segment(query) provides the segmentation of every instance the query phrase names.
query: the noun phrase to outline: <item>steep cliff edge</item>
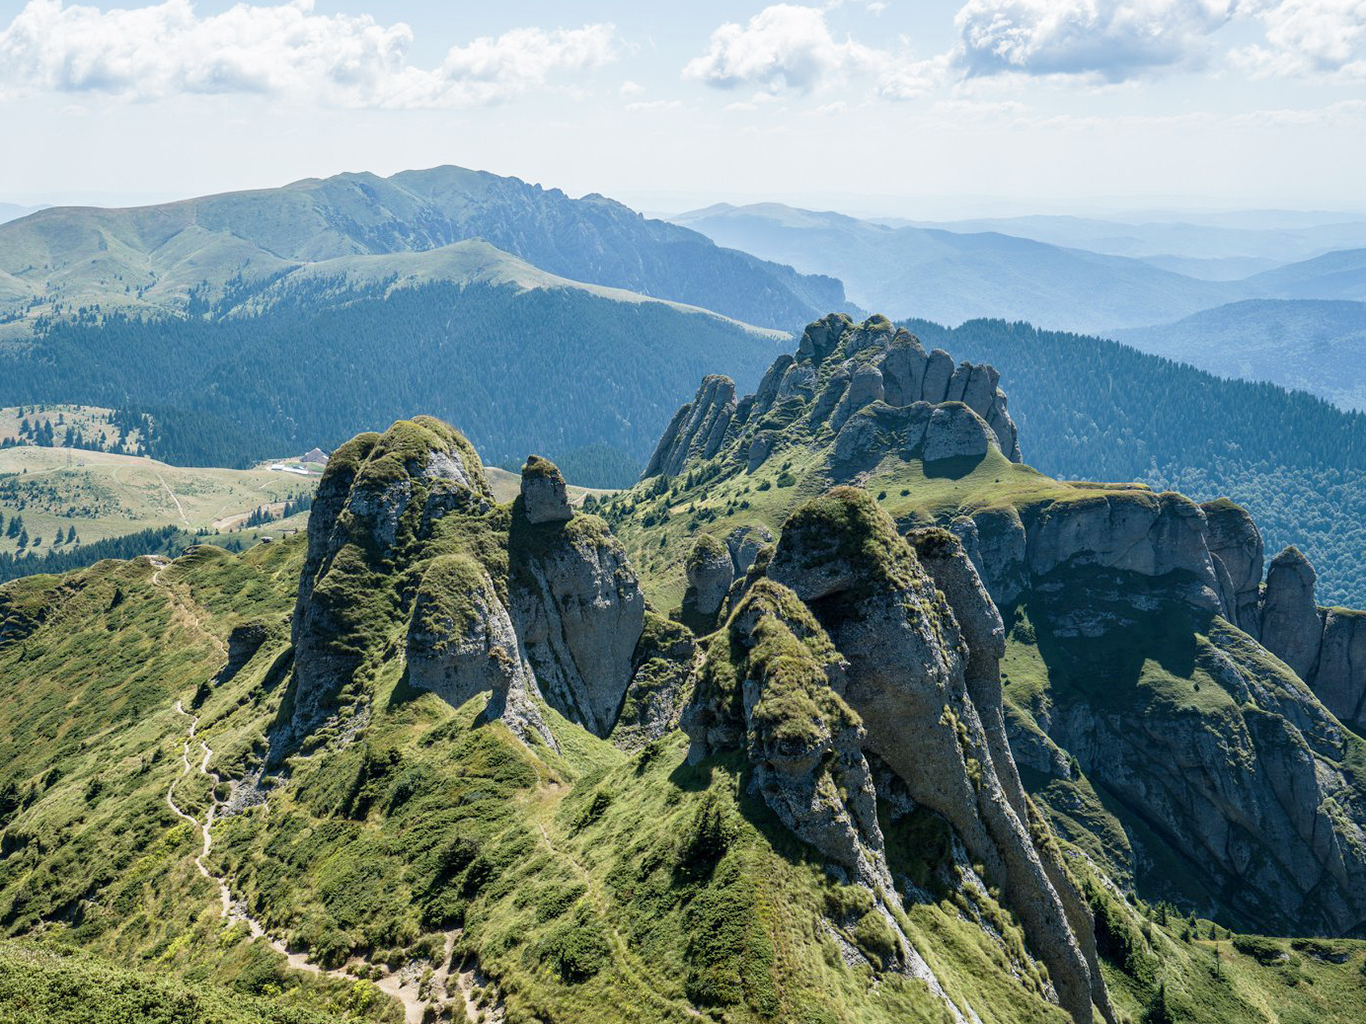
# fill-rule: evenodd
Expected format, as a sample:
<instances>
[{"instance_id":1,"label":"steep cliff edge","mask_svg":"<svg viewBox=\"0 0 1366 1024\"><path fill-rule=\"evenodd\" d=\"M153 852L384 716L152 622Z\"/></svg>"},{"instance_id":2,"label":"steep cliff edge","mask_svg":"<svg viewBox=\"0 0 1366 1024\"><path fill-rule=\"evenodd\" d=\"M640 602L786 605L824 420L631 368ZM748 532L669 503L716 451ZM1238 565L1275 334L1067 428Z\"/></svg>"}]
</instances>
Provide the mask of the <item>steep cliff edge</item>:
<instances>
[{"instance_id":1,"label":"steep cliff edge","mask_svg":"<svg viewBox=\"0 0 1366 1024\"><path fill-rule=\"evenodd\" d=\"M644 631L645 601L622 550L601 519L571 509L562 476L552 463L532 455L524 468L520 496L509 506L497 506L477 454L458 433L435 419L398 422L383 435L362 435L338 451L329 462L309 525L308 550L293 617L294 677L292 717L275 739L282 753L308 738L324 721L362 723L368 712L367 681L401 641L411 687L437 693L455 707L487 692L487 715L502 719L517 735L557 745L540 709L543 702L600 737L610 734L638 668L637 649ZM678 715L675 707L652 707L637 727L654 732Z\"/></svg>"},{"instance_id":2,"label":"steep cliff edge","mask_svg":"<svg viewBox=\"0 0 1366 1024\"><path fill-rule=\"evenodd\" d=\"M965 425L1005 411L994 372L972 367L957 376L976 405L899 405L907 387L952 399L952 360L932 352L921 362L912 343L873 319L861 326L831 317L810 326L795 355L777 360L754 396L736 401L724 441L708 459L695 451L672 476L655 475L602 508L639 568L645 592L666 608L683 598L686 556L706 534L719 540L746 531L778 532L797 508L834 486L853 481L906 535L933 526L953 532L1004 623L1002 727L1041 813L1071 842L1144 893L1247 927L1313 934L1354 935L1366 928L1366 816L1362 741L1338 722L1360 729L1363 616L1314 606L1312 569L1291 553L1274 559L1264 583L1261 535L1245 511L1226 500L1200 504L1138 484L1067 483L1049 479L1014 460L1013 426L981 441ZM730 608L741 606L756 574L792 584L759 552L759 573L734 559ZM840 652L854 662L837 629L827 629ZM898 372L905 352L912 370Z\"/></svg>"}]
</instances>

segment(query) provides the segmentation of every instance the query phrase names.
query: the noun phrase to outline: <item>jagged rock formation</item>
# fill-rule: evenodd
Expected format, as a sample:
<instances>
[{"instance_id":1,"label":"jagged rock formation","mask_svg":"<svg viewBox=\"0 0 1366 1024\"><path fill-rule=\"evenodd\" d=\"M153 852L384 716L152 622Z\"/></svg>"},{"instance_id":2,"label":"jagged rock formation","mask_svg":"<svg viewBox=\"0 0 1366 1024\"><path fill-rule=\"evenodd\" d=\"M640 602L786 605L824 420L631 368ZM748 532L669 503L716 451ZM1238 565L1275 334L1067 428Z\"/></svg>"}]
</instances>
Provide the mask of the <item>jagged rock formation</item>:
<instances>
[{"instance_id":1,"label":"jagged rock formation","mask_svg":"<svg viewBox=\"0 0 1366 1024\"><path fill-rule=\"evenodd\" d=\"M764 578L753 584L730 618L727 636L715 642L692 704L683 719L694 759L724 749L745 748L755 769L753 785L786 823L852 877L874 888L885 884L881 836L865 805L873 791L863 750L876 755L905 785L912 799L942 814L1007 893L1055 983L1061 1004L1079 1021L1091 1021L1091 1003L1108 1008L1105 987L1071 928L1090 926L1084 906L1069 883L1070 916L1030 836L1022 788L1012 801L994 765L998 756L1009 764L995 667L1002 650L1002 622L958 544L948 534L936 534L934 560L960 607L952 608L885 514L863 490L839 488L801 507L786 523ZM747 652L739 665L723 659L732 650ZM986 725L976 700L986 703Z\"/></svg>"},{"instance_id":2,"label":"jagged rock formation","mask_svg":"<svg viewBox=\"0 0 1366 1024\"><path fill-rule=\"evenodd\" d=\"M510 582L513 619L542 694L560 713L600 736L606 736L614 724L632 674L632 657L643 630L645 601L623 550L599 518L588 516L537 524L521 519L514 507L510 539Z\"/></svg>"},{"instance_id":3,"label":"jagged rock formation","mask_svg":"<svg viewBox=\"0 0 1366 1024\"><path fill-rule=\"evenodd\" d=\"M634 678L653 660L651 651L637 652L644 628L645 602L622 550L600 518L574 514L566 499L563 479L555 465L533 455L524 467L521 495L511 507L497 507L478 456L457 431L424 416L348 442L330 459L310 518L308 551L292 624L295 659L294 708L282 746L300 741L328 715L364 715L364 683L393 634L402 635L410 686L436 693L456 707L487 691L487 717L500 718L521 737L556 744L536 704L540 698L599 736L610 734ZM679 680L653 667L640 686L666 695L636 700L632 730L648 737L676 717ZM407 589L394 583L409 577Z\"/></svg>"},{"instance_id":4,"label":"jagged rock formation","mask_svg":"<svg viewBox=\"0 0 1366 1024\"><path fill-rule=\"evenodd\" d=\"M1221 594L1221 604L1226 618L1253 637L1260 634L1260 589L1263 573L1263 544L1260 531L1246 510L1226 499L1201 504L1208 527L1207 544L1221 578L1227 577L1227 591Z\"/></svg>"},{"instance_id":5,"label":"jagged rock formation","mask_svg":"<svg viewBox=\"0 0 1366 1024\"><path fill-rule=\"evenodd\" d=\"M907 460L979 459L993 446L1015 461L1020 461L1018 439L996 371L989 366L964 363L955 369L948 355L937 350L929 355L912 335L879 316L857 325L844 314L833 314L807 327L795 357L784 353L771 366L753 395L736 400L734 383L727 377L705 377L693 401L677 411L642 476L676 476L692 461L721 457L754 473L778 448L834 440L829 466L834 480L848 482L872 467L865 460L894 450Z\"/></svg>"},{"instance_id":6,"label":"jagged rock formation","mask_svg":"<svg viewBox=\"0 0 1366 1024\"><path fill-rule=\"evenodd\" d=\"M1261 619L1261 637L1264 645L1276 654L1301 678L1310 679L1315 666L1322 637L1322 626L1315 601L1316 574L1306 558L1295 547L1289 547L1273 558L1268 569Z\"/></svg>"},{"instance_id":7,"label":"jagged rock formation","mask_svg":"<svg viewBox=\"0 0 1366 1024\"><path fill-rule=\"evenodd\" d=\"M683 612L686 617L709 621L715 618L734 580L736 567L728 547L707 533L697 538L686 562L688 588L683 601Z\"/></svg>"}]
</instances>

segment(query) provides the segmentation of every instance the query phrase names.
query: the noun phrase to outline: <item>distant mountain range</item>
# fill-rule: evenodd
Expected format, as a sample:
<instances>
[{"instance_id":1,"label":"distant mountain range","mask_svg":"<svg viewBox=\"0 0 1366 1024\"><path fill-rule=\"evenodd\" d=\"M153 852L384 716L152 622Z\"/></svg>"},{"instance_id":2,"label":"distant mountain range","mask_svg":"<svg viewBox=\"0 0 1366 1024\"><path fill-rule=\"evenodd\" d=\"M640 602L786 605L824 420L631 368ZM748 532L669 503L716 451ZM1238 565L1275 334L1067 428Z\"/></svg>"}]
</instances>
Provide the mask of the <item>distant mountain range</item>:
<instances>
[{"instance_id":1,"label":"distant mountain range","mask_svg":"<svg viewBox=\"0 0 1366 1024\"><path fill-rule=\"evenodd\" d=\"M98 306L101 311L181 314L237 304L258 289L307 265L343 257L430 252L455 242L478 238L553 275L703 307L756 325L792 330L845 300L839 281L801 274L741 252L720 250L702 234L639 214L598 194L578 199L513 178L448 166L381 177L364 173L303 180L281 188L232 193L130 209L50 208L0 227L0 309L65 312Z\"/></svg>"},{"instance_id":2,"label":"distant mountain range","mask_svg":"<svg viewBox=\"0 0 1366 1024\"><path fill-rule=\"evenodd\" d=\"M937 228L962 233L998 232L1060 246L1140 259L1158 267L1210 280L1232 280L1332 251L1366 246L1366 218L1326 212L1297 218L1269 213L1258 217L1255 211L1241 217L1182 214L1180 220L1168 220L1155 213L1151 219L1111 220L1067 216L1045 215L938 222L880 220L887 225Z\"/></svg>"},{"instance_id":3,"label":"distant mountain range","mask_svg":"<svg viewBox=\"0 0 1366 1024\"><path fill-rule=\"evenodd\" d=\"M855 302L896 315L917 315L952 324L983 316L1026 321L1056 329L1098 333L1176 320L1196 312L1248 298L1356 299L1366 297L1366 248L1327 254L1267 270L1275 240L1294 235L1297 251L1316 252L1338 240L1366 245L1366 225L1348 224L1298 231L1165 225L1138 227L1066 218L1023 218L1000 222L961 222L954 227L1009 226L1066 241L1064 246L989 230L963 231L864 220L770 204L736 207L722 204L676 217L675 221L704 233L720 244L738 247L807 272L839 276ZM1263 271L1237 280L1202 280L1255 270ZM1106 248L1149 253L1144 258L1106 253ZM1179 254L1160 255L1165 245L1184 247Z\"/></svg>"},{"instance_id":4,"label":"distant mountain range","mask_svg":"<svg viewBox=\"0 0 1366 1024\"><path fill-rule=\"evenodd\" d=\"M1206 310L1172 323L1111 332L1114 338L1148 352L1183 361L1223 376L1269 381L1313 393L1345 409L1366 410L1366 301L1296 299L1292 300L1247 300Z\"/></svg>"}]
</instances>

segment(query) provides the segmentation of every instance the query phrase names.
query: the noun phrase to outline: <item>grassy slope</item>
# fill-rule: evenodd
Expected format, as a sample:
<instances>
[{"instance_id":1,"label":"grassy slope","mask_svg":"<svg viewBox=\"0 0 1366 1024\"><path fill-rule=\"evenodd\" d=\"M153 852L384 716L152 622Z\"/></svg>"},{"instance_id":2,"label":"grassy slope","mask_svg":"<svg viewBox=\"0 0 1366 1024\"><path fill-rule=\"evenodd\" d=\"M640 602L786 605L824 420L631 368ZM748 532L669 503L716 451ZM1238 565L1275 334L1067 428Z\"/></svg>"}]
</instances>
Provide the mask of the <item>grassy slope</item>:
<instances>
[{"instance_id":1,"label":"grassy slope","mask_svg":"<svg viewBox=\"0 0 1366 1024\"><path fill-rule=\"evenodd\" d=\"M827 922L856 895L831 881L810 853L746 795L741 765L725 760L688 769L677 732L630 757L549 714L562 751L523 747L500 725L477 725L478 701L458 709L407 687L395 648L403 623L390 623L374 638L384 655L372 676L372 715L362 735L293 759L263 806L219 822L212 861L270 930L325 962L339 962L354 948L391 963L427 958L449 928L461 929L458 949L476 953L494 979L509 1021L696 1021L695 1005L717 1021L796 1020L846 1023L941 1020L940 1007L919 984L846 963ZM112 957L135 972L158 971L165 985L238 992L321 1014L350 1012L373 995L363 987L284 972L279 955L220 921L214 888L193 869L194 836L165 807L165 790L179 774L184 721L174 710L222 660L215 640L243 619L265 617L282 627L235 679L212 690L200 708L201 732L225 778L238 777L253 764L288 689L276 671L303 545L295 539L235 556L209 548L189 554L159 575L147 562L107 563L62 579L33 577L0 589L3 627L14 639L0 650L0 790L13 781L20 806L4 825L8 856L0 865L0 929ZM1120 1006L1137 1019L1162 980L1180 1019L1194 1022L1355 1021L1366 1011L1361 944L1325 946L1342 964L1302 950L1265 964L1222 943L1218 964L1208 942L1185 941L1178 926L1134 939L1134 956L1110 972ZM971 1003L986 1024L1060 1023L1059 1013L1014 979L1022 968L972 920L982 919L1009 937L1017 928L990 894L945 890L930 883L931 898L907 906L904 925L952 994ZM952 483L908 468L885 500L907 517L954 502L991 500L998 476L1020 502L1071 491L1022 468L989 460ZM931 878L944 867L942 844L923 831L889 830L892 859L915 878ZM191 775L175 792L182 807L201 811L210 795ZM802 487L772 488L765 508L774 518ZM94 989L117 983L74 962ZM29 956L24 947L5 946L0 959ZM362 1015L396 1011L378 999Z\"/></svg>"},{"instance_id":2,"label":"grassy slope","mask_svg":"<svg viewBox=\"0 0 1366 1024\"><path fill-rule=\"evenodd\" d=\"M794 507L827 489L831 482L823 471L823 452L797 448L772 457L751 475L742 471L723 480L707 479L688 487L686 477L675 480L671 489L656 493L649 481L607 503L604 512L626 547L649 598L660 608L673 609L679 606L686 586L684 561L698 530L722 539L733 529L751 524L763 525L775 535ZM1011 463L993 449L979 463L926 469L922 463L890 457L872 472L864 486L895 519L906 524L926 524L948 512L1082 498L1096 494L1095 485L1060 483L1024 465ZM1141 485L1107 485L1112 490L1146 489Z\"/></svg>"},{"instance_id":3,"label":"grassy slope","mask_svg":"<svg viewBox=\"0 0 1366 1024\"><path fill-rule=\"evenodd\" d=\"M7 520L20 513L31 539L42 538L42 546L25 549L43 553L50 550L57 532L75 525L79 539L84 542L136 532L145 528L171 525L192 532L202 528L222 532L225 541L236 517L245 515L260 506L311 493L317 479L265 469L242 470L176 467L145 458L79 450L25 446L0 450L0 513ZM267 534L300 529L307 523L305 513L286 522L271 523ZM16 539L0 536L0 551L17 551ZM243 543L251 543L262 530L241 533Z\"/></svg>"}]
</instances>

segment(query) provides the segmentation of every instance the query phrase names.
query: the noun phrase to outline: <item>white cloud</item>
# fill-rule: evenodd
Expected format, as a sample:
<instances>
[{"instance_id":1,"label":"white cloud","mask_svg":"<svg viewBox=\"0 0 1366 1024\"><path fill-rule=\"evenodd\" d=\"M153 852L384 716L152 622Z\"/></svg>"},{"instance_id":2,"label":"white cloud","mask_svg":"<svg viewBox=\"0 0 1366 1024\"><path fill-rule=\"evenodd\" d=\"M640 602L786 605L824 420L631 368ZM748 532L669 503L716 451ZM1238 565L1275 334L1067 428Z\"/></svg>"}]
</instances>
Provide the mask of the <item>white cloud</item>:
<instances>
[{"instance_id":1,"label":"white cloud","mask_svg":"<svg viewBox=\"0 0 1366 1024\"><path fill-rule=\"evenodd\" d=\"M753 110L761 98L787 88L804 93L859 77L871 77L876 95L884 99L903 100L921 97L943 82L949 64L946 57L915 61L887 50L870 47L849 38L838 42L827 26L824 9L783 4L766 7L745 25L726 22L712 33L708 51L685 65L684 75L723 90L747 85L765 90L747 102L731 103L727 110Z\"/></svg>"},{"instance_id":2,"label":"white cloud","mask_svg":"<svg viewBox=\"0 0 1366 1024\"><path fill-rule=\"evenodd\" d=\"M655 112L673 109L680 109L683 105L681 100L656 100L652 101L639 101L626 104L625 109L629 112Z\"/></svg>"},{"instance_id":3,"label":"white cloud","mask_svg":"<svg viewBox=\"0 0 1366 1024\"><path fill-rule=\"evenodd\" d=\"M414 34L406 24L381 25L371 16L314 14L313 0L297 0L279 5L239 4L220 14L199 17L188 0L166 0L161 4L129 10L63 4L61 0L31 0L0 34L0 92L99 92L133 100L149 100L182 93L253 93L348 107L429 108L461 107L496 103L543 87L554 73L582 73L612 60L617 46L612 25L596 24L573 30L521 28L452 48L438 68L422 69L407 63Z\"/></svg>"},{"instance_id":4,"label":"white cloud","mask_svg":"<svg viewBox=\"0 0 1366 1024\"><path fill-rule=\"evenodd\" d=\"M1233 18L1239 0L968 0L954 19L960 38L957 59L969 76L1016 72L1033 75L1089 75L1119 81L1153 69L1199 65L1209 57L1209 36Z\"/></svg>"},{"instance_id":5,"label":"white cloud","mask_svg":"<svg viewBox=\"0 0 1366 1024\"><path fill-rule=\"evenodd\" d=\"M619 94L624 97L644 93L644 87L633 81L629 80L625 80L620 87Z\"/></svg>"},{"instance_id":6,"label":"white cloud","mask_svg":"<svg viewBox=\"0 0 1366 1024\"><path fill-rule=\"evenodd\" d=\"M1366 0L1285 0L1256 4L1255 14L1265 27L1266 45L1255 45L1233 52L1233 62L1259 76L1337 74L1347 78L1366 77Z\"/></svg>"},{"instance_id":7,"label":"white cloud","mask_svg":"<svg viewBox=\"0 0 1366 1024\"><path fill-rule=\"evenodd\" d=\"M829 31L823 9L779 3L765 8L745 25L725 22L712 33L707 52L686 64L683 75L721 89L749 85L775 90L785 87L805 92L866 66L877 58L875 52L849 39L838 43Z\"/></svg>"}]
</instances>

